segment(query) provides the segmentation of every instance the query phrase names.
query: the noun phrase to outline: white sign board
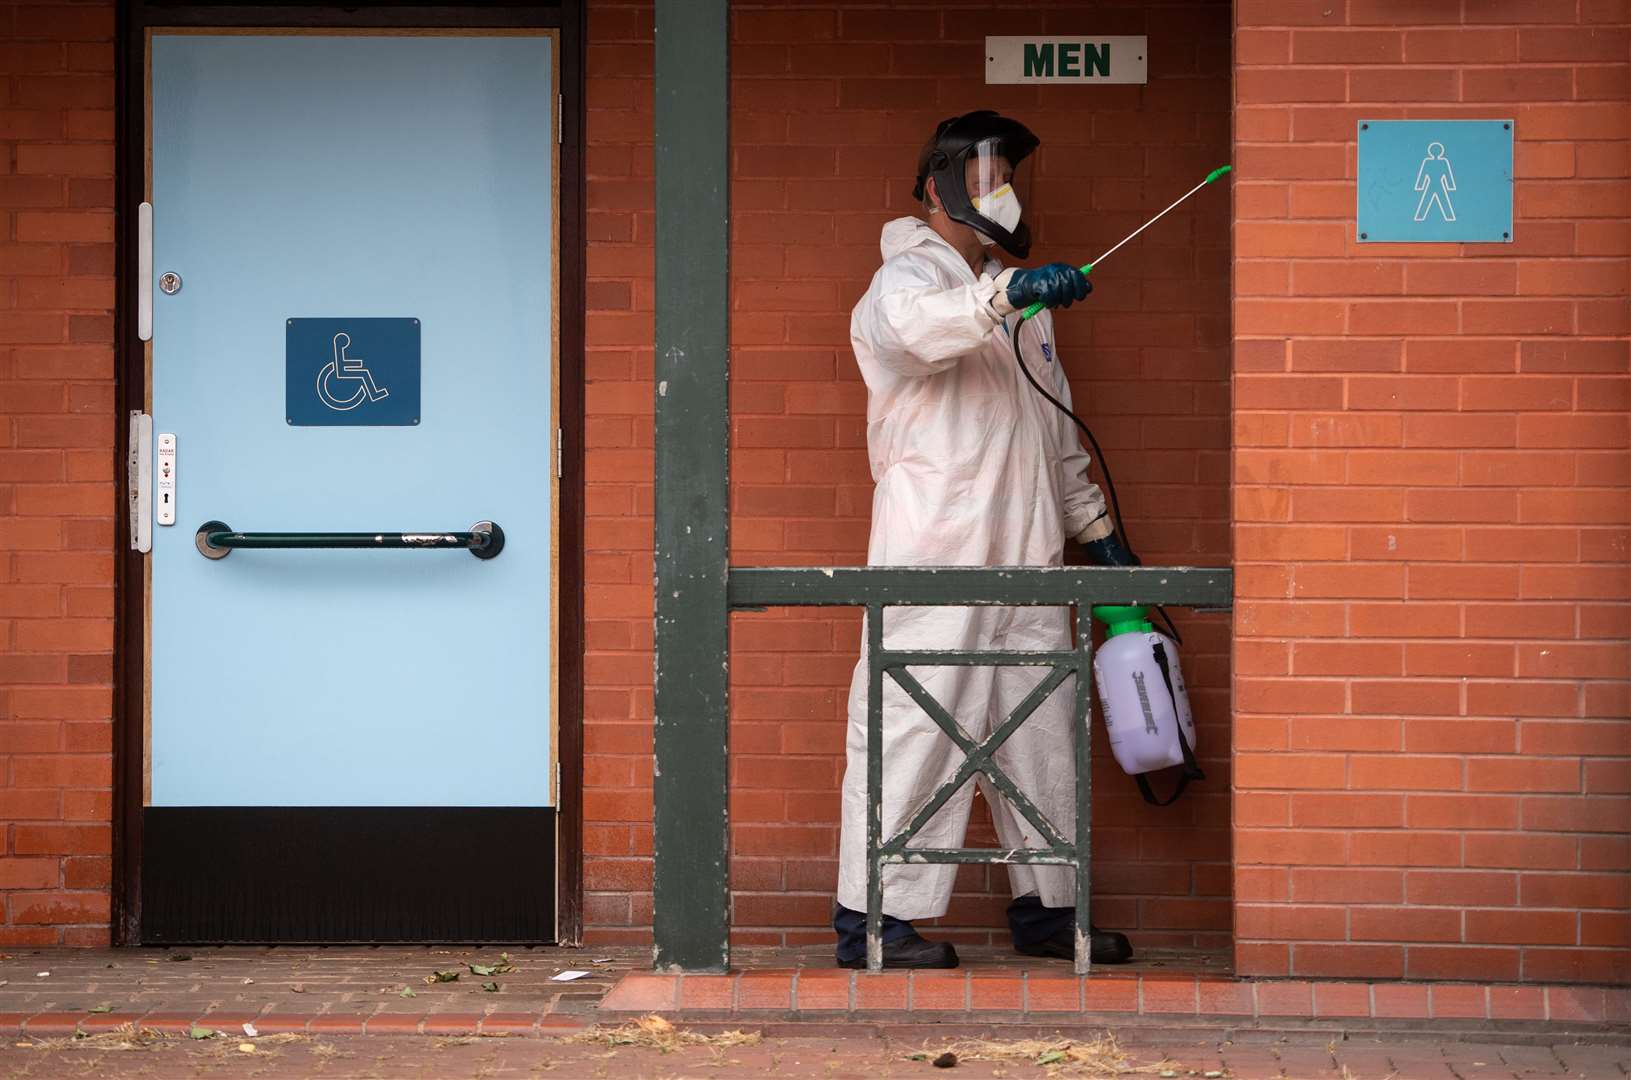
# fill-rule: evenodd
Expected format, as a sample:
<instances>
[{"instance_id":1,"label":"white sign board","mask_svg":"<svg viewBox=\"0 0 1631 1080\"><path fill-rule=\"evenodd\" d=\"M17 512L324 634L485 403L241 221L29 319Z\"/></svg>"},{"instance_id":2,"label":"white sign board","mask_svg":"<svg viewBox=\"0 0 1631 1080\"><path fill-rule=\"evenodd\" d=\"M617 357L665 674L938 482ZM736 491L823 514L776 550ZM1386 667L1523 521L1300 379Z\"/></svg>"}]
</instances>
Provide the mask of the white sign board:
<instances>
[{"instance_id":1,"label":"white sign board","mask_svg":"<svg viewBox=\"0 0 1631 1080\"><path fill-rule=\"evenodd\" d=\"M990 84L1024 84L1041 83L1064 84L1147 84L1147 40L1146 36L1071 37L989 36L985 39L986 49L985 83Z\"/></svg>"}]
</instances>

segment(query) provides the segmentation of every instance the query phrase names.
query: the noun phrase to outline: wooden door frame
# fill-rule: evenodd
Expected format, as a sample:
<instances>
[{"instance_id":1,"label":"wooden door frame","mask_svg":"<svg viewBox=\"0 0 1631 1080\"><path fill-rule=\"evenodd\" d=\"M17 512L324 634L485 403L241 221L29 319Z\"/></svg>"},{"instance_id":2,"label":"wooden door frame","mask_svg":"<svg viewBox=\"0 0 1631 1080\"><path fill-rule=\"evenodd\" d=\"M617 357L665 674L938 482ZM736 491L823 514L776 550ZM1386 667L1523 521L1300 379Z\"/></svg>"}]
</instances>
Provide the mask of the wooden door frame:
<instances>
[{"instance_id":1,"label":"wooden door frame","mask_svg":"<svg viewBox=\"0 0 1631 1080\"><path fill-rule=\"evenodd\" d=\"M558 665L557 732L557 941L579 944L583 926L582 822L583 578L584 258L584 0L556 0L552 3L424 5L383 1L350 6L237 3L168 3L163 0L126 0L118 4L116 39L116 230L118 283L115 314L116 370L115 466L120 508L127 506L128 414L143 409L147 394L144 344L137 333L138 245L137 208L144 199L146 31L157 28L252 27L347 29L426 27L455 29L516 28L554 29L559 34L561 112L558 191L559 419L563 439L558 507L558 627L554 662ZM141 904L146 620L145 555L130 550L128 513L115 514L115 611L112 932L116 945L141 945Z\"/></svg>"}]
</instances>

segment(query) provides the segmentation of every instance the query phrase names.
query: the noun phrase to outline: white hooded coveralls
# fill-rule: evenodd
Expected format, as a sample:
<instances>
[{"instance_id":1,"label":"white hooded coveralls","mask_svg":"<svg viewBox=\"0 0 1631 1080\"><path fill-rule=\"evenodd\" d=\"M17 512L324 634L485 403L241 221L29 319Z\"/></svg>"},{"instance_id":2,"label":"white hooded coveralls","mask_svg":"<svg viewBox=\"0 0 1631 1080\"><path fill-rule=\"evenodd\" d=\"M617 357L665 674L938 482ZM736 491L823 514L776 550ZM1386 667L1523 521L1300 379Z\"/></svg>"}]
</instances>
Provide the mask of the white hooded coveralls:
<instances>
[{"instance_id":1,"label":"white hooded coveralls","mask_svg":"<svg viewBox=\"0 0 1631 1080\"><path fill-rule=\"evenodd\" d=\"M1101 491L1087 479L1089 462L1071 421L1032 388L1017 369L1002 317L992 305L1002 267L989 259L977 277L961 254L918 218L889 221L881 236L883 264L851 317L851 342L868 390L868 448L875 485L868 564L888 566L1060 566L1065 538L1098 539L1112 531ZM885 611L885 643L892 649L981 650L1049 650L1069 648L1069 609L1031 607L895 607ZM887 842L959 765L964 755L887 675L884 680L882 836ZM997 764L1067 839L1074 836L1073 682L1067 678L994 755ZM1047 672L1039 668L938 667L910 671L977 743L989 735ZM848 700L847 767L843 785L838 901L850 910L866 910L866 756L868 675L864 637ZM884 913L907 921L946 913L957 867L945 864L891 864L884 867ZM1068 406L1071 392L1052 350L1052 315L1045 310L1021 331L1022 352L1034 378ZM1038 893L1044 906L1061 907L1074 904L1072 868L1009 865L1013 896ZM975 789L966 783L913 840L910 846L955 847L962 845ZM1003 847L1040 847L1042 837L978 775Z\"/></svg>"}]
</instances>

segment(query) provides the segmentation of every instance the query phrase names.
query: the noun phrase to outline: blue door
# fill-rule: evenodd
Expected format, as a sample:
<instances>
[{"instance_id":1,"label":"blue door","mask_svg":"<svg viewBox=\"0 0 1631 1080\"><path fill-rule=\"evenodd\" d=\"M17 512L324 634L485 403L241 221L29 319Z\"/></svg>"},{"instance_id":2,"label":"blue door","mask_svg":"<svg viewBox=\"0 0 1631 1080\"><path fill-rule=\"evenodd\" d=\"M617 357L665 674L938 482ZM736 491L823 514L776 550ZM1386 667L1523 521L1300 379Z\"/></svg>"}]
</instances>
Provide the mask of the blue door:
<instances>
[{"instance_id":1,"label":"blue door","mask_svg":"<svg viewBox=\"0 0 1631 1080\"><path fill-rule=\"evenodd\" d=\"M548 940L554 938L555 824L556 222L557 108L553 35L551 34L153 33L149 69L153 287L148 408L162 453L150 556L148 749L142 851L143 941Z\"/></svg>"}]
</instances>

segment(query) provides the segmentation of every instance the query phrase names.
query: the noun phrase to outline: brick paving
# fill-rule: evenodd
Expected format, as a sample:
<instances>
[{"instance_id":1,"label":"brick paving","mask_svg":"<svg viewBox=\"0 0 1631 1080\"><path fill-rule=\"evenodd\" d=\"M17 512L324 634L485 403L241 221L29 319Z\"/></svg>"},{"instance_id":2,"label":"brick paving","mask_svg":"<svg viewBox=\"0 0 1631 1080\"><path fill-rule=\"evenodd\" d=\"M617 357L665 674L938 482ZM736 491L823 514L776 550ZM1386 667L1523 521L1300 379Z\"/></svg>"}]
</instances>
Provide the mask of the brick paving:
<instances>
[{"instance_id":1,"label":"brick paving","mask_svg":"<svg viewBox=\"0 0 1631 1080\"><path fill-rule=\"evenodd\" d=\"M1015 1060L980 1060L964 1055L954 1070L935 1069L931 1059L962 1039L957 1033L928 1037L892 1031L811 1031L795 1036L771 1035L747 1046L694 1045L665 1052L656 1048L560 1039L288 1036L283 1038L193 1040L178 1034L143 1044L26 1036L0 1041L0 1076L57 1080L97 1077L361 1078L524 1077L819 1077L826 1078L921 1077L1170 1076L1191 1079L1219 1075L1235 1080L1274 1078L1353 1080L1524 1080L1546 1077L1573 1080L1623 1080L1631 1069L1631 1054L1625 1047L1568 1044L1518 1047L1464 1043L1357 1041L1334 1043L1308 1037L1249 1043L1178 1037L1152 1041L1122 1038L1124 1070L1072 1071L1037 1066L1035 1049ZM992 1049L1017 1048L999 1041Z\"/></svg>"},{"instance_id":2,"label":"brick paving","mask_svg":"<svg viewBox=\"0 0 1631 1080\"><path fill-rule=\"evenodd\" d=\"M650 964L646 949L416 947L270 948L258 947L84 950L71 949L11 950L0 954L0 1034L82 1027L87 1030L139 1019L144 1026L185 1030L198 1020L210 1026L236 1026L249 1019L262 1031L353 1033L458 1033L484 1024L493 1029L574 1030L581 1027L612 985L633 967ZM515 971L489 976L474 975L468 965L495 965L507 951ZM552 982L553 975L566 970L589 971L586 977L572 982ZM435 971L458 971L457 981L425 983ZM482 989L485 981L497 984L496 992Z\"/></svg>"},{"instance_id":3,"label":"brick paving","mask_svg":"<svg viewBox=\"0 0 1631 1080\"><path fill-rule=\"evenodd\" d=\"M931 1035L951 1030L1000 1032L1005 1036L1107 1028L1189 1040L1214 1035L1257 1046L1271 1034L1323 1043L1363 1037L1492 1038L1531 1045L1533 1061L1545 1065L1550 1042L1631 1040L1631 989L1591 987L1506 987L1231 980L1197 961L1175 958L1078 980L1065 962L1017 961L1011 954L970 949L963 968L948 972L866 974L835 969L823 949L736 951L739 970L726 975L656 976L645 947L508 949L512 971L481 976L470 966L499 964L502 949L422 946L366 948L37 949L0 953L0 1040L94 1035L127 1025L184 1036L198 1026L237 1033L247 1021L262 1035L402 1037L545 1036L576 1033L596 1023L622 1023L647 1012L663 1012L708 1029L747 1025L788 1039L840 1025L849 1034ZM552 976L571 969L589 973L578 981L556 982ZM458 972L457 981L435 982L437 972Z\"/></svg>"},{"instance_id":4,"label":"brick paving","mask_svg":"<svg viewBox=\"0 0 1631 1080\"><path fill-rule=\"evenodd\" d=\"M1201 1025L1285 1028L1312 1024L1337 1031L1423 1029L1519 1033L1625 1031L1631 1023L1631 988L1572 985L1528 986L1489 984L1235 979L1212 954L1153 954L1140 964L1099 968L1086 978L1075 977L1068 962L1022 958L993 947L961 947L962 967L952 971L861 973L835 969L826 950L739 950L740 971L730 976L656 974L638 964L615 985L598 1007L601 1013L679 1012L694 1019L760 1018L768 1013L818 1021L837 1015L889 1023L912 1019L1047 1024L1072 1015Z\"/></svg>"}]
</instances>

